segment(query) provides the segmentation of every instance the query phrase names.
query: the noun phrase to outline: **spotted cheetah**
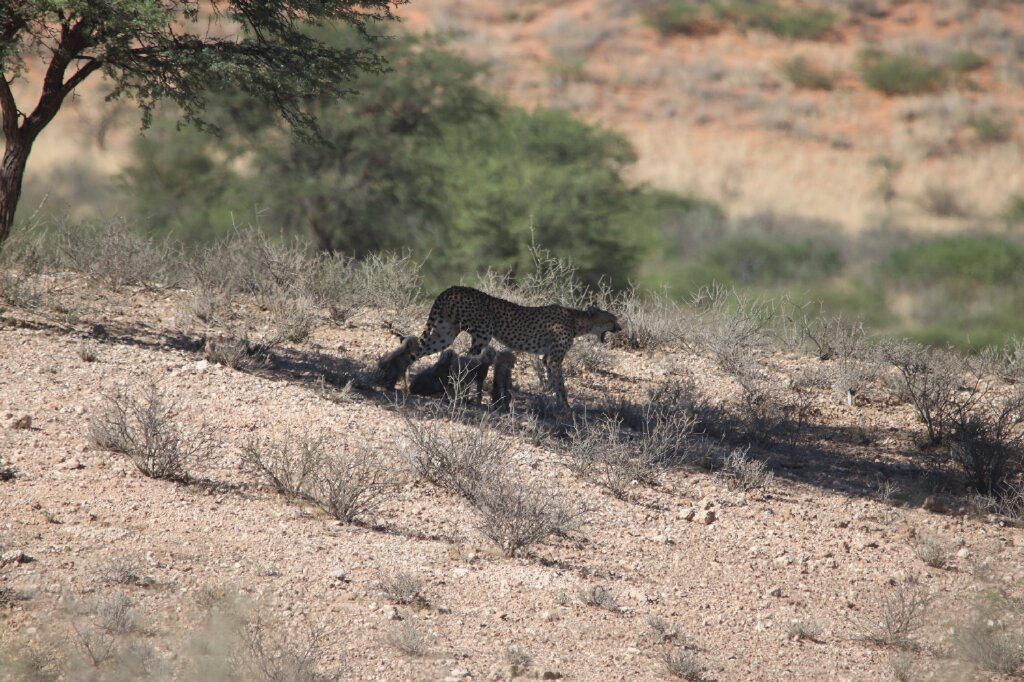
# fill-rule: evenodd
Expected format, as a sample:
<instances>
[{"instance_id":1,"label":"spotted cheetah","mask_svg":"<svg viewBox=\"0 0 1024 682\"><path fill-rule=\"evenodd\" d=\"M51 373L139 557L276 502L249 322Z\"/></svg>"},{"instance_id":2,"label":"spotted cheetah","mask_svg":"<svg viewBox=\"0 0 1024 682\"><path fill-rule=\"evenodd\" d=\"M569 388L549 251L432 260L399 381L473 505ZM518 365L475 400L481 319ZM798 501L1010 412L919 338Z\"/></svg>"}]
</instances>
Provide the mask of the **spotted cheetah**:
<instances>
[{"instance_id":1,"label":"spotted cheetah","mask_svg":"<svg viewBox=\"0 0 1024 682\"><path fill-rule=\"evenodd\" d=\"M547 372L549 384L563 405L568 403L561 363L578 335L593 334L603 343L608 332L620 332L621 328L615 315L593 306L583 311L556 305L533 307L522 306L490 295L470 287L454 286L441 293L434 301L414 358L432 355L450 346L461 331L471 334L470 355L478 355L493 337L512 350L540 354Z\"/></svg>"}]
</instances>

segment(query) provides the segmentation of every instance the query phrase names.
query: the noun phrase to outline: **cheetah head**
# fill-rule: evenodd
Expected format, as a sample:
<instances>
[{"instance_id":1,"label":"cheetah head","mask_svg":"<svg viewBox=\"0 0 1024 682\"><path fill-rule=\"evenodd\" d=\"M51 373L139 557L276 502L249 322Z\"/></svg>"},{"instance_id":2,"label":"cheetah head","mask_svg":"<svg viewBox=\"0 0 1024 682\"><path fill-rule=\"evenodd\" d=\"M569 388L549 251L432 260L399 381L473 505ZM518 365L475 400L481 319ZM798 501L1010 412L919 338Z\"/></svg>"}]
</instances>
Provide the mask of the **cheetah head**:
<instances>
[{"instance_id":1,"label":"cheetah head","mask_svg":"<svg viewBox=\"0 0 1024 682\"><path fill-rule=\"evenodd\" d=\"M622 330L615 315L607 311L602 310L594 305L591 305L585 312L585 318L582 325L582 333L587 334L593 334L602 343L604 343L606 334L610 332L614 333Z\"/></svg>"}]
</instances>

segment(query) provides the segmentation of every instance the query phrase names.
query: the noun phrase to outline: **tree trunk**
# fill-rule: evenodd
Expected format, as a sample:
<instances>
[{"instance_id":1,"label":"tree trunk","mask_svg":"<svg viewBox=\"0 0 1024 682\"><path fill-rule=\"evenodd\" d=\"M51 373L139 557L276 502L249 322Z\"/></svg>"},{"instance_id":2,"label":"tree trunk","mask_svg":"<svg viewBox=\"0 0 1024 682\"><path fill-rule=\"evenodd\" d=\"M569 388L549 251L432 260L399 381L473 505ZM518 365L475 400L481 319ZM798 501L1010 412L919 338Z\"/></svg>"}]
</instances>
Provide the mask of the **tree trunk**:
<instances>
[{"instance_id":1,"label":"tree trunk","mask_svg":"<svg viewBox=\"0 0 1024 682\"><path fill-rule=\"evenodd\" d=\"M16 137L7 139L2 162L0 166L0 248L9 235L14 219L16 209L21 195L23 179L32 143L20 135Z\"/></svg>"}]
</instances>

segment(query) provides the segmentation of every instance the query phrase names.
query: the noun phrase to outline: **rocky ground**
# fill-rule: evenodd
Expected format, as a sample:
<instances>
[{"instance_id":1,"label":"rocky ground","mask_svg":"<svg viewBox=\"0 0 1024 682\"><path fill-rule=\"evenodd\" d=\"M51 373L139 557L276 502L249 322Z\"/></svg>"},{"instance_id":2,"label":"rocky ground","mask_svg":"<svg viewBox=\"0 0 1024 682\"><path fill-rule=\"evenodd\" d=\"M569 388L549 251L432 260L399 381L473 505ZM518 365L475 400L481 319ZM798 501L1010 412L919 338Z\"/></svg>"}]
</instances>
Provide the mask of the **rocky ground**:
<instances>
[{"instance_id":1,"label":"rocky ground","mask_svg":"<svg viewBox=\"0 0 1024 682\"><path fill-rule=\"evenodd\" d=\"M69 601L85 604L124 595L140 623L137 636L168 666L189 656L179 643L208 627L212 602L237 595L260 609L277 631L302 635L305 625L324 626L320 664L347 679L502 679L517 674L544 679L652 679L665 676L664 651L692 656L713 680L880 680L909 668L905 679L996 679L961 656L955 633L977 595L994 587L1012 588L1024 580L1024 531L1000 519L971 512L962 498L940 494L943 477L925 473L911 456L920 430L910 407L871 393L850 407L823 389L814 395L805 439L750 451L775 473L768 483L745 493L719 474L687 467L666 471L658 486L634 486L623 500L573 476L554 441L523 437L515 439L511 466L558 495L593 509L580 531L532 547L517 558L503 558L480 536L476 512L460 498L415 478L403 459L407 428L392 395L358 389L327 400L315 380L342 367L366 367L393 343L375 311L362 311L343 324L321 323L308 341L284 347L277 367L244 373L206 361L194 331L182 330L181 318L188 291L100 290L71 277L57 286L65 314L8 308L0 318L0 457L16 476L0 484L0 647L81 653L83 638ZM321 431L341 450L367 448L389 460L393 486L375 519L357 525L340 523L308 504L290 501L261 484L240 463L247 442ZM183 430L206 429L214 445L184 484L146 478L124 459L91 444L88 425L110 392L151 383L178 406ZM640 401L648 387L674 375L693 374L706 394L728 406L734 390L701 354L630 351L604 347L590 351L601 358L567 380L575 410L607 400ZM863 641L892 594L929 595L920 628L903 647ZM380 580L399 571L420 578L424 600L412 605L397 604L380 590ZM763 360L781 374L819 361L777 354ZM527 363L522 361L515 379L528 396L538 389ZM421 633L422 647L396 648L396 636ZM927 566L923 546L931 542L942 557ZM510 647L529 654L531 662L514 667ZM89 676L86 663L71 676Z\"/></svg>"}]
</instances>

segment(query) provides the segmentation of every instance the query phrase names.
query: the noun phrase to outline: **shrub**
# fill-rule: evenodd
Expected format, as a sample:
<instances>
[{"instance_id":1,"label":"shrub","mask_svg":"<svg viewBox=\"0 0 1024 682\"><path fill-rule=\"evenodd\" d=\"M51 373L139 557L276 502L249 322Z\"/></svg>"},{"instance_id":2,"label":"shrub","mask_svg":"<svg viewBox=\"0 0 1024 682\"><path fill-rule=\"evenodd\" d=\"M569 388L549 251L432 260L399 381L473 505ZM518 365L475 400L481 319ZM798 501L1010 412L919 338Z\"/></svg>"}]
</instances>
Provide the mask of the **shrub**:
<instances>
[{"instance_id":1,"label":"shrub","mask_svg":"<svg viewBox=\"0 0 1024 682\"><path fill-rule=\"evenodd\" d=\"M389 573L382 576L378 583L379 588L387 598L391 602L403 605L409 605L421 607L426 606L430 603L424 594L423 581L415 575L405 572L398 572L393 574Z\"/></svg>"},{"instance_id":2,"label":"shrub","mask_svg":"<svg viewBox=\"0 0 1024 682\"><path fill-rule=\"evenodd\" d=\"M692 36L706 35L716 32L718 27L706 4L692 0L661 0L644 12L644 18L647 23L664 35L678 34Z\"/></svg>"},{"instance_id":3,"label":"shrub","mask_svg":"<svg viewBox=\"0 0 1024 682\"><path fill-rule=\"evenodd\" d=\"M705 679L704 674L704 668L696 658L682 647L664 649L661 656L661 660L664 673L669 677L681 679L690 682L700 682Z\"/></svg>"},{"instance_id":4,"label":"shrub","mask_svg":"<svg viewBox=\"0 0 1024 682\"><path fill-rule=\"evenodd\" d=\"M611 340L617 345L624 345L635 350L646 350L675 345L681 342L689 313L665 294L642 294L632 287L614 302L613 308L623 328L623 332L615 335Z\"/></svg>"},{"instance_id":5,"label":"shrub","mask_svg":"<svg viewBox=\"0 0 1024 682\"><path fill-rule=\"evenodd\" d=\"M966 387L962 385L967 369L963 359L951 352L931 349L912 343L890 342L883 350L884 358L898 370L902 394L913 404L917 416L926 427L929 441L934 444L945 442L954 431L957 424L965 422L980 400L982 387L978 377L969 378Z\"/></svg>"},{"instance_id":6,"label":"shrub","mask_svg":"<svg viewBox=\"0 0 1024 682\"><path fill-rule=\"evenodd\" d=\"M890 96L897 96L930 93L940 90L946 83L946 76L941 68L930 63L921 57L909 54L899 55L888 53L878 49L868 49L861 52L859 59L861 77L868 87Z\"/></svg>"},{"instance_id":7,"label":"shrub","mask_svg":"<svg viewBox=\"0 0 1024 682\"><path fill-rule=\"evenodd\" d=\"M608 588L598 585L584 587L579 594L580 601L587 606L595 607L614 612L619 611L620 607L613 593Z\"/></svg>"},{"instance_id":8,"label":"shrub","mask_svg":"<svg viewBox=\"0 0 1024 682\"><path fill-rule=\"evenodd\" d=\"M919 285L941 283L964 286L989 285L1010 285L1019 282L1024 271L1024 247L1004 237L993 235L961 235L945 237L940 237L896 250L881 265L884 275L893 281Z\"/></svg>"},{"instance_id":9,"label":"shrub","mask_svg":"<svg viewBox=\"0 0 1024 682\"><path fill-rule=\"evenodd\" d=\"M367 448L358 447L349 449L341 449L329 454L323 459L319 470L310 482L311 499L323 510L336 519L349 523L366 519L377 512L381 501L393 486L386 466L376 454Z\"/></svg>"},{"instance_id":10,"label":"shrub","mask_svg":"<svg viewBox=\"0 0 1024 682\"><path fill-rule=\"evenodd\" d=\"M404 655L412 657L425 657L430 651L430 643L428 639L417 626L410 621L406 621L388 631L384 638L386 643Z\"/></svg>"},{"instance_id":11,"label":"shrub","mask_svg":"<svg viewBox=\"0 0 1024 682\"><path fill-rule=\"evenodd\" d=\"M90 436L94 444L101 448L124 454L144 475L154 478L180 481L188 479L188 466L209 454L212 445L204 431L193 434L183 432L178 421L179 412L175 404L165 401L155 385L150 385L137 396L125 390L119 390L106 396L106 407L92 419L89 426Z\"/></svg>"},{"instance_id":12,"label":"shrub","mask_svg":"<svg viewBox=\"0 0 1024 682\"><path fill-rule=\"evenodd\" d=\"M1014 124L1013 120L993 113L981 112L970 115L966 122L969 127L973 129L978 140L984 143L999 143L1009 141L1013 137Z\"/></svg>"},{"instance_id":13,"label":"shrub","mask_svg":"<svg viewBox=\"0 0 1024 682\"><path fill-rule=\"evenodd\" d=\"M933 600L924 587L916 582L898 584L886 587L879 597L874 616L864 615L854 619L858 630L858 638L879 645L909 649L916 648L912 636L926 624L926 617Z\"/></svg>"},{"instance_id":14,"label":"shrub","mask_svg":"<svg viewBox=\"0 0 1024 682\"><path fill-rule=\"evenodd\" d=\"M923 207L933 215L941 217L964 217L970 214L970 209L965 205L957 192L948 187L930 183L925 189L924 195L921 201Z\"/></svg>"},{"instance_id":15,"label":"shrub","mask_svg":"<svg viewBox=\"0 0 1024 682\"><path fill-rule=\"evenodd\" d=\"M829 9L813 7L782 7L774 3L760 0L738 0L729 4L725 13L743 26L766 31L782 38L800 40L821 40L829 34L837 20L837 15Z\"/></svg>"},{"instance_id":16,"label":"shrub","mask_svg":"<svg viewBox=\"0 0 1024 682\"><path fill-rule=\"evenodd\" d=\"M951 458L964 472L975 489L985 495L1001 495L1006 484L1024 470L1024 392L1018 391L1008 397L997 401L988 395L981 409L973 413L961 417L951 438L950 447Z\"/></svg>"},{"instance_id":17,"label":"shrub","mask_svg":"<svg viewBox=\"0 0 1024 682\"><path fill-rule=\"evenodd\" d=\"M268 444L250 441L243 450L242 461L244 465L273 487L279 493L294 498L309 498L314 478L322 471L326 457L326 439L324 435L288 437L281 443Z\"/></svg>"},{"instance_id":18,"label":"shrub","mask_svg":"<svg viewBox=\"0 0 1024 682\"><path fill-rule=\"evenodd\" d=\"M762 490L768 487L773 479L773 474L769 471L765 462L749 458L745 449L734 449L724 460L719 475L723 477L731 489L747 492L755 490Z\"/></svg>"},{"instance_id":19,"label":"shrub","mask_svg":"<svg viewBox=\"0 0 1024 682\"><path fill-rule=\"evenodd\" d=\"M732 375L736 374L744 362L768 341L771 324L775 317L775 306L770 302L751 298L745 294L719 285L701 288L692 298L692 304L698 311L699 317L692 331L691 343L699 349L708 351L722 370Z\"/></svg>"},{"instance_id":20,"label":"shrub","mask_svg":"<svg viewBox=\"0 0 1024 682\"><path fill-rule=\"evenodd\" d=\"M795 641L802 641L821 642L821 628L815 624L800 620L793 620L787 626L786 631L788 639Z\"/></svg>"},{"instance_id":21,"label":"shrub","mask_svg":"<svg viewBox=\"0 0 1024 682\"><path fill-rule=\"evenodd\" d=\"M934 568L945 569L951 565L955 550L954 546L938 537L925 533L918 534L914 543L914 549L916 556L927 565Z\"/></svg>"},{"instance_id":22,"label":"shrub","mask_svg":"<svg viewBox=\"0 0 1024 682\"><path fill-rule=\"evenodd\" d=\"M837 76L814 65L805 56L798 56L785 62L782 68L784 76L797 88L829 91L835 88Z\"/></svg>"},{"instance_id":23,"label":"shrub","mask_svg":"<svg viewBox=\"0 0 1024 682\"><path fill-rule=\"evenodd\" d=\"M1013 195L1007 201L1006 206L1003 211L1003 217L1010 226L1015 226L1024 224L1024 195Z\"/></svg>"},{"instance_id":24,"label":"shrub","mask_svg":"<svg viewBox=\"0 0 1024 682\"><path fill-rule=\"evenodd\" d=\"M175 256L166 245L130 230L127 223L123 221L109 221L97 228L81 226L62 226L56 237L59 247L62 264L92 279L114 287L129 285L140 285L149 288L174 285L177 278Z\"/></svg>"},{"instance_id":25,"label":"shrub","mask_svg":"<svg viewBox=\"0 0 1024 682\"><path fill-rule=\"evenodd\" d=\"M513 644L506 648L503 656L506 663L510 669L510 676L514 678L526 675L533 663L533 656L525 649L520 646Z\"/></svg>"},{"instance_id":26,"label":"shrub","mask_svg":"<svg viewBox=\"0 0 1024 682\"><path fill-rule=\"evenodd\" d=\"M1024 606L1019 597L1012 597L1000 588L983 594L977 600L966 619L954 627L952 637L954 650L960 658L975 664L984 670L1002 675L1013 676L1024 668Z\"/></svg>"},{"instance_id":27,"label":"shrub","mask_svg":"<svg viewBox=\"0 0 1024 682\"><path fill-rule=\"evenodd\" d=\"M465 402L456 400L445 406L431 407L433 419L417 419L406 411L401 412L407 442L405 454L414 472L422 479L467 498L472 498L476 486L496 469L510 460L514 451L514 443L496 428L494 415L484 413L472 417Z\"/></svg>"},{"instance_id":28,"label":"shrub","mask_svg":"<svg viewBox=\"0 0 1024 682\"><path fill-rule=\"evenodd\" d=\"M570 506L561 501L561 493L536 487L508 474L489 477L477 483L474 487L470 502L480 515L478 529L508 557L543 541L553 534L563 535L577 529L590 510L583 507Z\"/></svg>"},{"instance_id":29,"label":"shrub","mask_svg":"<svg viewBox=\"0 0 1024 682\"><path fill-rule=\"evenodd\" d=\"M727 276L730 280L743 284L770 284L819 280L834 275L842 268L842 259L839 250L824 238L788 239L773 235L753 233L729 238L709 248L701 258L704 262Z\"/></svg>"},{"instance_id":30,"label":"shrub","mask_svg":"<svg viewBox=\"0 0 1024 682\"><path fill-rule=\"evenodd\" d=\"M968 73L983 68L989 64L989 59L971 50L960 50L951 55L947 61L949 68L958 73Z\"/></svg>"}]
</instances>

